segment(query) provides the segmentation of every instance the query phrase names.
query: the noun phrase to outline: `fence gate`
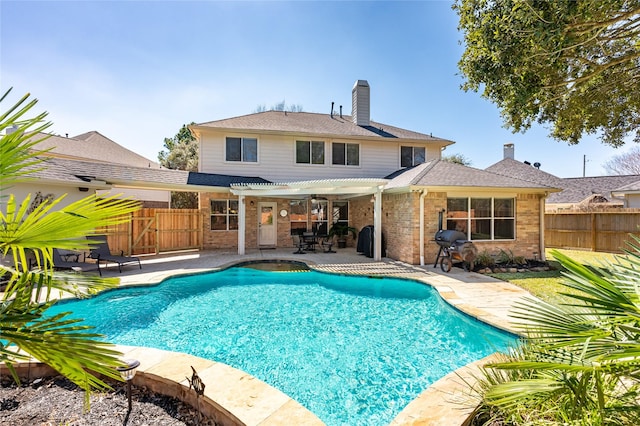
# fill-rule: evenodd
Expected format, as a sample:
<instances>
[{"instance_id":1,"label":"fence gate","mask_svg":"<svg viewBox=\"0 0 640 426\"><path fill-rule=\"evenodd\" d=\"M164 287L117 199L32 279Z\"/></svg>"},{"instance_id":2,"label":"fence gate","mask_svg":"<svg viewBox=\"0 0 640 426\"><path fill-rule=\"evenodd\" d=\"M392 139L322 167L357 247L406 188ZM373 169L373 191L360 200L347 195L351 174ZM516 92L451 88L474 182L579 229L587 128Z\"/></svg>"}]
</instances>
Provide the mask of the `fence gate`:
<instances>
[{"instance_id":1,"label":"fence gate","mask_svg":"<svg viewBox=\"0 0 640 426\"><path fill-rule=\"evenodd\" d=\"M145 208L137 211L130 215L130 221L116 226L111 226L100 230L108 235L108 240L111 250L115 252L124 251L127 255L154 254L162 252L191 249L202 249L203 226L202 215L198 209L163 209Z\"/></svg>"}]
</instances>

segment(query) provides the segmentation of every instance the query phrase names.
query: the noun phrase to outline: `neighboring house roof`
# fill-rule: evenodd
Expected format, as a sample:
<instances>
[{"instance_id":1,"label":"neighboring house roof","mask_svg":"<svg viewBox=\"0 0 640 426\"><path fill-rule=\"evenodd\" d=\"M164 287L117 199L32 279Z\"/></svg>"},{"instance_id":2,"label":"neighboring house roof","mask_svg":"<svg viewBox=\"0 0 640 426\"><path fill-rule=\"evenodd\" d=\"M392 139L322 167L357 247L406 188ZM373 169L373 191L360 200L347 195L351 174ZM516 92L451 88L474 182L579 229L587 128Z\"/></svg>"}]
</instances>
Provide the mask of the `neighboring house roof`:
<instances>
[{"instance_id":1,"label":"neighboring house roof","mask_svg":"<svg viewBox=\"0 0 640 426\"><path fill-rule=\"evenodd\" d=\"M615 189L612 192L613 195L618 197L622 197L626 194L636 194L640 193L640 180L631 183Z\"/></svg>"},{"instance_id":2,"label":"neighboring house roof","mask_svg":"<svg viewBox=\"0 0 640 426\"><path fill-rule=\"evenodd\" d=\"M64 137L57 135L48 135L44 133L40 133L33 138L41 138L44 136L50 136L36 145L35 150L51 150L45 155L56 157L96 161L101 162L110 162L137 167L160 168L160 165L120 145L96 131L91 131L74 137Z\"/></svg>"},{"instance_id":3,"label":"neighboring house roof","mask_svg":"<svg viewBox=\"0 0 640 426\"><path fill-rule=\"evenodd\" d=\"M267 111L247 115L202 123L189 127L193 129L217 129L221 130L268 133L289 133L299 135L318 135L338 137L349 137L385 140L394 139L413 140L417 142L433 142L445 146L455 143L452 141L388 125L371 121L369 126L360 126L352 122L351 116L334 114L327 114L300 112Z\"/></svg>"},{"instance_id":4,"label":"neighboring house roof","mask_svg":"<svg viewBox=\"0 0 640 426\"><path fill-rule=\"evenodd\" d=\"M623 175L619 176L605 176L577 178L563 178L563 191L549 196L547 200L548 204L577 204L592 199L595 195L603 197L610 201L615 201L612 192L621 187L632 184L640 179L639 175Z\"/></svg>"},{"instance_id":5,"label":"neighboring house roof","mask_svg":"<svg viewBox=\"0 0 640 426\"><path fill-rule=\"evenodd\" d=\"M177 170L136 167L111 163L103 163L55 158L44 158L44 164L30 167L35 170L31 176L48 182L71 186L81 186L106 188L113 186L124 188L137 188L171 190L207 190L223 188L229 188L232 183L269 183L269 181L256 177L233 176L183 171Z\"/></svg>"},{"instance_id":6,"label":"neighboring house roof","mask_svg":"<svg viewBox=\"0 0 640 426\"><path fill-rule=\"evenodd\" d=\"M506 158L485 169L487 171L563 189L561 191L550 194L546 200L546 204L575 204L596 202L600 203L605 202L616 204L622 202L614 199L619 194L614 194L618 189L627 185L640 184L640 175L607 176L572 178L560 178L529 165L511 158Z\"/></svg>"},{"instance_id":7,"label":"neighboring house roof","mask_svg":"<svg viewBox=\"0 0 640 426\"><path fill-rule=\"evenodd\" d=\"M395 172L385 178L391 179L385 190L404 188L409 188L413 186L439 187L491 188L495 189L500 188L516 190L555 191L555 187L498 174L442 160L433 160L429 162Z\"/></svg>"},{"instance_id":8,"label":"neighboring house roof","mask_svg":"<svg viewBox=\"0 0 640 426\"><path fill-rule=\"evenodd\" d=\"M486 168L485 170L490 172L531 182L534 182L548 186L558 188L564 188L564 184L563 179L532 166L511 158L506 158Z\"/></svg>"}]
</instances>

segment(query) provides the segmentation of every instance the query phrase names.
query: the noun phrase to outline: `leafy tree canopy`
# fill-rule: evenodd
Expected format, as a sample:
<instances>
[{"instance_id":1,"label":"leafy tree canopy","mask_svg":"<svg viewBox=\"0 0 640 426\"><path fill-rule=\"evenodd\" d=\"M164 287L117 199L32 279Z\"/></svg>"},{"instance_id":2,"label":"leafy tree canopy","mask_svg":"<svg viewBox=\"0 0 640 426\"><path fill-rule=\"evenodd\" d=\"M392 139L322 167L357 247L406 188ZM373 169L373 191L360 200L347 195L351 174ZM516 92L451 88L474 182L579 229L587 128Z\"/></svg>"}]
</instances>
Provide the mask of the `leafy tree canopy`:
<instances>
[{"instance_id":1,"label":"leafy tree canopy","mask_svg":"<svg viewBox=\"0 0 640 426\"><path fill-rule=\"evenodd\" d=\"M603 143L616 147L624 144L625 137L633 136L636 142L640 142L640 23L640 0L563 0L545 1L523 0L456 0L453 7L459 15L459 29L463 31L466 48L459 63L459 68L466 79L462 86L464 90L482 91L482 96L494 102L500 108L506 126L517 132L526 131L534 122L549 124L552 138L576 145L584 134L599 133Z\"/></svg>"},{"instance_id":2,"label":"leafy tree canopy","mask_svg":"<svg viewBox=\"0 0 640 426\"><path fill-rule=\"evenodd\" d=\"M164 167L171 169L194 171L198 171L198 146L195 139L187 125L183 125L174 137L164 139L164 150L158 153L158 157L160 164ZM198 207L198 194L195 192L171 192L171 207L184 209L189 208L193 209Z\"/></svg>"},{"instance_id":3,"label":"leafy tree canopy","mask_svg":"<svg viewBox=\"0 0 640 426\"><path fill-rule=\"evenodd\" d=\"M198 147L195 142L196 140L191 133L187 125L183 125L174 137L164 139L164 150L159 152L158 157L160 164L164 167L171 169L193 171L197 171L198 167ZM191 124L196 124L192 122Z\"/></svg>"},{"instance_id":4,"label":"leafy tree canopy","mask_svg":"<svg viewBox=\"0 0 640 426\"><path fill-rule=\"evenodd\" d=\"M455 154L452 154L447 156L443 156L441 160L445 161L458 164L467 166L471 166L473 162L462 154L458 153Z\"/></svg>"}]
</instances>

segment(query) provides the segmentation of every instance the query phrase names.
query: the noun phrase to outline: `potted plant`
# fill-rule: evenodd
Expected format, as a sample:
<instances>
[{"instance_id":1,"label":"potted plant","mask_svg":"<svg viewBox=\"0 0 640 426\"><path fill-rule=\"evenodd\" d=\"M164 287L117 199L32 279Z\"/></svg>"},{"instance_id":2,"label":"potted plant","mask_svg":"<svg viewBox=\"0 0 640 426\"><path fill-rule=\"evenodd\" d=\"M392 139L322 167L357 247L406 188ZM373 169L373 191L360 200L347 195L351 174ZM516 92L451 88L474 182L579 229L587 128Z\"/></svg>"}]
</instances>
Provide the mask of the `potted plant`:
<instances>
[{"instance_id":1,"label":"potted plant","mask_svg":"<svg viewBox=\"0 0 640 426\"><path fill-rule=\"evenodd\" d=\"M346 241L349 234L351 234L354 239L356 239L356 234L357 230L353 227L349 226L344 223L336 223L329 229L328 236L331 237L337 237L338 244L338 248L346 248Z\"/></svg>"}]
</instances>

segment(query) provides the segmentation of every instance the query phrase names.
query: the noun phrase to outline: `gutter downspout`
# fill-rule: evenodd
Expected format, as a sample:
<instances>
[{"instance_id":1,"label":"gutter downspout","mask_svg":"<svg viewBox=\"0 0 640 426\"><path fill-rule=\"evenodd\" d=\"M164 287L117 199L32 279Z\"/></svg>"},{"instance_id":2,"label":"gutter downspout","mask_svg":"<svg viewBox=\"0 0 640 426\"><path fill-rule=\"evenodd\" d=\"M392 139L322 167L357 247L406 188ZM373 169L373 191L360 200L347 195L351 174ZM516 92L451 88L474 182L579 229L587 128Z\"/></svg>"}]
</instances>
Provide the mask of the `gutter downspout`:
<instances>
[{"instance_id":1,"label":"gutter downspout","mask_svg":"<svg viewBox=\"0 0 640 426\"><path fill-rule=\"evenodd\" d=\"M544 242L545 230L545 211L546 199L550 193L545 192L544 196L540 198L540 205L539 209L540 213L540 220L539 218L540 225L540 229L539 234L540 258L542 262L546 261L545 246Z\"/></svg>"},{"instance_id":2,"label":"gutter downspout","mask_svg":"<svg viewBox=\"0 0 640 426\"><path fill-rule=\"evenodd\" d=\"M238 255L245 255L245 238L246 218L245 199L245 195L238 195L238 204L239 208L238 215Z\"/></svg>"},{"instance_id":3,"label":"gutter downspout","mask_svg":"<svg viewBox=\"0 0 640 426\"><path fill-rule=\"evenodd\" d=\"M374 261L378 262L382 260L382 230L381 232L382 224L382 192L381 187L378 187L374 196Z\"/></svg>"},{"instance_id":4,"label":"gutter downspout","mask_svg":"<svg viewBox=\"0 0 640 426\"><path fill-rule=\"evenodd\" d=\"M419 241L420 267L425 265L424 260L425 262L424 254L425 256L424 239L424 229L425 225L424 216L424 200L429 191L423 190L420 191L419 204Z\"/></svg>"}]
</instances>

